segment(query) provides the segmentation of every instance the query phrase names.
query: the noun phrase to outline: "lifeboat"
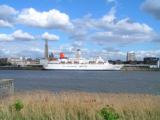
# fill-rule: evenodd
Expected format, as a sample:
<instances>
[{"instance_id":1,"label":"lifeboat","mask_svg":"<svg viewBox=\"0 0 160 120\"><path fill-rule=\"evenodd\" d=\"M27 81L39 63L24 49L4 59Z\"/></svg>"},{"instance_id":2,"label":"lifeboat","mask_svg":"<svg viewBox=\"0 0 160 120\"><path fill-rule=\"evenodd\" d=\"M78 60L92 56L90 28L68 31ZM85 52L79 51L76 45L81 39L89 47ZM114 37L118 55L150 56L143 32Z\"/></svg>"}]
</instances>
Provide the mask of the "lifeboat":
<instances>
[{"instance_id":1,"label":"lifeboat","mask_svg":"<svg viewBox=\"0 0 160 120\"><path fill-rule=\"evenodd\" d=\"M98 61L98 63L103 63L103 61Z\"/></svg>"},{"instance_id":2,"label":"lifeboat","mask_svg":"<svg viewBox=\"0 0 160 120\"><path fill-rule=\"evenodd\" d=\"M74 63L79 63L79 61L77 60L75 60Z\"/></svg>"},{"instance_id":3,"label":"lifeboat","mask_svg":"<svg viewBox=\"0 0 160 120\"><path fill-rule=\"evenodd\" d=\"M56 60L58 59L56 58L50 58L51 61Z\"/></svg>"},{"instance_id":4,"label":"lifeboat","mask_svg":"<svg viewBox=\"0 0 160 120\"><path fill-rule=\"evenodd\" d=\"M71 63L73 62L69 60L66 62Z\"/></svg>"},{"instance_id":5,"label":"lifeboat","mask_svg":"<svg viewBox=\"0 0 160 120\"><path fill-rule=\"evenodd\" d=\"M63 60L61 60L61 63L65 63L65 61Z\"/></svg>"},{"instance_id":6,"label":"lifeboat","mask_svg":"<svg viewBox=\"0 0 160 120\"><path fill-rule=\"evenodd\" d=\"M96 61L95 60L91 60L91 61L88 62L90 63L95 63Z\"/></svg>"}]
</instances>

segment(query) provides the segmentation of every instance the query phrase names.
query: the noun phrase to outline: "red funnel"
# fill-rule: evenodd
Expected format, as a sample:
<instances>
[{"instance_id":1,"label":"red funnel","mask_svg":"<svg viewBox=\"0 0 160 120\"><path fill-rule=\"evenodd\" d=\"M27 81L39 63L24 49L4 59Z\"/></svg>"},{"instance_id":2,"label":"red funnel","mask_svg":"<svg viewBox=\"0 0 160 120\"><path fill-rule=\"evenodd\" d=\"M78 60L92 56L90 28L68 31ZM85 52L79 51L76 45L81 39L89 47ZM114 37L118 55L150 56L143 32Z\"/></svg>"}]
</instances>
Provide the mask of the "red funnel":
<instances>
[{"instance_id":1,"label":"red funnel","mask_svg":"<svg viewBox=\"0 0 160 120\"><path fill-rule=\"evenodd\" d=\"M65 57L63 53L60 53L60 58L64 58Z\"/></svg>"}]
</instances>

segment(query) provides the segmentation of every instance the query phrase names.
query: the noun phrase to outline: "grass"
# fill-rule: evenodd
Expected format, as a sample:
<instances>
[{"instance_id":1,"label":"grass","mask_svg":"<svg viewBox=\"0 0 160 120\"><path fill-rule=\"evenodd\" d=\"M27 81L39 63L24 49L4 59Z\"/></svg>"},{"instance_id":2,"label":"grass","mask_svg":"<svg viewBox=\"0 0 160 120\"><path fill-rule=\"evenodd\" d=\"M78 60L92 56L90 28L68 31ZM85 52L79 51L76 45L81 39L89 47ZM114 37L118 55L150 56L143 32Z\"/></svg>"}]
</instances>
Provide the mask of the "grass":
<instances>
[{"instance_id":1,"label":"grass","mask_svg":"<svg viewBox=\"0 0 160 120\"><path fill-rule=\"evenodd\" d=\"M36 91L31 91L17 92L12 96L8 96L5 100L1 98L0 99L2 103L0 106L2 107L1 109L0 118L3 117L3 119L8 120L17 119L16 112L15 108L11 105L18 99L19 99L23 102L24 106L24 108L20 110L21 117L18 119L25 120L104 120L98 113L97 115L97 111L101 111L104 107L109 106L114 108L118 114L122 116L124 118L121 120L159 120L160 118L160 95L138 94L103 94L94 93L78 92L66 92L56 93L45 91L38 90Z\"/></svg>"}]
</instances>

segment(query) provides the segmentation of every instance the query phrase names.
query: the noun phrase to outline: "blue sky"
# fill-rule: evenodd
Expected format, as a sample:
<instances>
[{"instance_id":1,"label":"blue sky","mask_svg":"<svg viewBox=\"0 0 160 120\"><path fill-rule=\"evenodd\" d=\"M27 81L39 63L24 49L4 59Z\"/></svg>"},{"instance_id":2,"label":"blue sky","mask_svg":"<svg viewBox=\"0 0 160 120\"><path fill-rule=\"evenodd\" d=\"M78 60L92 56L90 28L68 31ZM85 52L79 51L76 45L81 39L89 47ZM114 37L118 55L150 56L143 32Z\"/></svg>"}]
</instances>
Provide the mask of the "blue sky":
<instances>
[{"instance_id":1,"label":"blue sky","mask_svg":"<svg viewBox=\"0 0 160 120\"><path fill-rule=\"evenodd\" d=\"M100 55L103 59L114 60L120 59L125 61L127 52L135 52L137 60L143 60L144 57L160 57L160 0L0 0L0 55L3 57L19 57L23 56L30 57L34 58L39 57L43 58L44 54L44 49L45 39L48 39L49 49L49 55L52 51L55 57L59 57L59 53L62 52L69 57L76 57L76 50L81 48L82 57L89 59L90 58L95 58Z\"/></svg>"}]
</instances>

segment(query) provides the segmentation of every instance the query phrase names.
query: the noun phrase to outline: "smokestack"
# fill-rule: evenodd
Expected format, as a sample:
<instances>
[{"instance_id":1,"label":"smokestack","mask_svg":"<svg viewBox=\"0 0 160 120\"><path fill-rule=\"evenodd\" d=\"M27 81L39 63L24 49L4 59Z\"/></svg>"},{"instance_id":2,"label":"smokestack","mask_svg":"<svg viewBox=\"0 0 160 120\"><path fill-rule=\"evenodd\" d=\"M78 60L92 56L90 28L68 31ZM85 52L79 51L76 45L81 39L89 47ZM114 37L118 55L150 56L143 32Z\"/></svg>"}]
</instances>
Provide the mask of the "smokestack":
<instances>
[{"instance_id":1,"label":"smokestack","mask_svg":"<svg viewBox=\"0 0 160 120\"><path fill-rule=\"evenodd\" d=\"M81 53L80 49L77 49L77 58L81 58Z\"/></svg>"}]
</instances>

